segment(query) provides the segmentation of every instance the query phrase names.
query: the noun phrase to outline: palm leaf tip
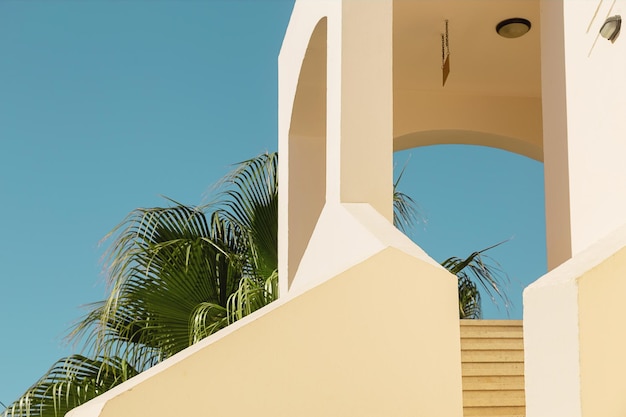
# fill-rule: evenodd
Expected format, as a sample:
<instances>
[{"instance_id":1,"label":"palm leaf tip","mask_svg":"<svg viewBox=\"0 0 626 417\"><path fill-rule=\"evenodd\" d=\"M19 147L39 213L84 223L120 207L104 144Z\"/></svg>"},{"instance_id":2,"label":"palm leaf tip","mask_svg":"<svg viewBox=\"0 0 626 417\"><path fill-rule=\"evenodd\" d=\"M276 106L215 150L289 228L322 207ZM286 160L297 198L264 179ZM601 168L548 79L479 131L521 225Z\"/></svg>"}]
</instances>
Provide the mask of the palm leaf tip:
<instances>
[{"instance_id":1,"label":"palm leaf tip","mask_svg":"<svg viewBox=\"0 0 626 417\"><path fill-rule=\"evenodd\" d=\"M404 174L408 161L402 169L396 180L393 184L393 225L406 234L420 222L420 221L425 222L424 217L420 211L419 206L415 200L405 193L399 190L399 185Z\"/></svg>"},{"instance_id":2,"label":"palm leaf tip","mask_svg":"<svg viewBox=\"0 0 626 417\"><path fill-rule=\"evenodd\" d=\"M502 269L500 265L491 258L485 255L486 252L506 242L505 241L473 253L464 259L453 257L447 259L440 264L458 278L459 312L460 318L482 318L481 298L480 289L484 291L498 309L500 305L498 301L502 302L508 314L511 302L504 290L504 286L510 283L509 277ZM489 263L485 260L492 261Z\"/></svg>"}]
</instances>

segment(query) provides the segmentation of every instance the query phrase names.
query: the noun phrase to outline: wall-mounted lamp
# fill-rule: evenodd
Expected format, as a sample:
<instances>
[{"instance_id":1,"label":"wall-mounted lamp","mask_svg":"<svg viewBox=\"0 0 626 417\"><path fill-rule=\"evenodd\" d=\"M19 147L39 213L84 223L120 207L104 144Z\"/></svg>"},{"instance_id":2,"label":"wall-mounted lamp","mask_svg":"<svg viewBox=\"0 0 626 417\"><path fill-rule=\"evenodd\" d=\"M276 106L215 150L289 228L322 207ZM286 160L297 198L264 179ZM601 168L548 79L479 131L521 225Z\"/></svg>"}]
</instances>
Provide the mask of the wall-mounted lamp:
<instances>
[{"instance_id":1,"label":"wall-mounted lamp","mask_svg":"<svg viewBox=\"0 0 626 417\"><path fill-rule=\"evenodd\" d=\"M613 43L617 38L620 32L621 26L621 16L619 15L608 17L600 29L600 35Z\"/></svg>"},{"instance_id":2,"label":"wall-mounted lamp","mask_svg":"<svg viewBox=\"0 0 626 417\"><path fill-rule=\"evenodd\" d=\"M502 21L496 25L496 32L501 36L507 38L517 38L522 36L526 34L531 28L531 23L527 19L521 18L511 18Z\"/></svg>"}]
</instances>

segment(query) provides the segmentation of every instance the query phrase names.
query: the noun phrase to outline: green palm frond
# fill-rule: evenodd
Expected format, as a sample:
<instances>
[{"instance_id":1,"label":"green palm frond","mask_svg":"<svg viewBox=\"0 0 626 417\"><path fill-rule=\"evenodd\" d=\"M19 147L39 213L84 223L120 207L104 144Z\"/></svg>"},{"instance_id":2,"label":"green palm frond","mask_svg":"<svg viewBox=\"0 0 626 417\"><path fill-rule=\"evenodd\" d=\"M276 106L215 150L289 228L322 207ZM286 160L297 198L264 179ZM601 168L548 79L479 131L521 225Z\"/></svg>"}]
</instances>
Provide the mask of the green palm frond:
<instances>
[{"instance_id":1,"label":"green palm frond","mask_svg":"<svg viewBox=\"0 0 626 417\"><path fill-rule=\"evenodd\" d=\"M204 302L197 305L190 318L189 329L190 327L190 335L189 345L196 343L201 340L222 329L229 324L229 313L227 308L217 304L208 302Z\"/></svg>"},{"instance_id":2,"label":"green palm frond","mask_svg":"<svg viewBox=\"0 0 626 417\"><path fill-rule=\"evenodd\" d=\"M217 213L227 221L233 224L248 236L248 258L252 264L247 271L249 275L257 275L267 279L277 269L278 263L278 180L277 176L278 154L274 152L260 155L252 159L239 163L235 169L221 181L222 192L221 197L222 210Z\"/></svg>"},{"instance_id":3,"label":"green palm frond","mask_svg":"<svg viewBox=\"0 0 626 417\"><path fill-rule=\"evenodd\" d=\"M261 155L242 163L222 181L222 191L216 204L199 207L186 206L171 200L173 207L141 208L133 211L104 238L111 242L105 257L108 296L105 300L88 306L88 313L71 331L69 339L85 344L85 351L95 359L77 355L61 360L10 409L10 416L37 415L59 415L106 390L123 380L142 371L276 299L278 295L277 262L277 153Z\"/></svg>"},{"instance_id":4,"label":"green palm frond","mask_svg":"<svg viewBox=\"0 0 626 417\"><path fill-rule=\"evenodd\" d=\"M399 185L405 171L406 164L401 171L393 185L393 222L395 227L404 232L407 232L418 223L419 213L417 203L408 195L400 191L399 190Z\"/></svg>"},{"instance_id":5,"label":"green palm frond","mask_svg":"<svg viewBox=\"0 0 626 417\"><path fill-rule=\"evenodd\" d=\"M137 370L124 360L119 358L101 358L92 359L79 355L73 355L56 362L51 369L21 397L9 406L4 413L4 417L28 417L32 416L51 417L62 417L68 411L90 400L138 374Z\"/></svg>"},{"instance_id":6,"label":"green palm frond","mask_svg":"<svg viewBox=\"0 0 626 417\"><path fill-rule=\"evenodd\" d=\"M174 354L189 346L190 336L189 320L199 304L214 303L225 308L231 294L237 290L242 274L244 244L231 223L225 223L214 213L210 219L199 209L178 205L173 207L135 210L118 229L108 255L110 295L105 301L97 305L74 329L72 337L85 337L91 345L95 354L118 355L134 360L142 354L148 366Z\"/></svg>"},{"instance_id":7,"label":"green palm frond","mask_svg":"<svg viewBox=\"0 0 626 417\"><path fill-rule=\"evenodd\" d=\"M245 278L241 280L238 290L232 294L228 304L228 325L246 316L278 299L278 295L279 283L277 269L267 278L263 281L257 279Z\"/></svg>"},{"instance_id":8,"label":"green palm frond","mask_svg":"<svg viewBox=\"0 0 626 417\"><path fill-rule=\"evenodd\" d=\"M471 254L464 259L453 257L447 259L440 264L458 278L460 313L460 318L481 318L480 297L478 286L480 286L488 295L494 304L498 305L498 300L502 301L507 310L511 303L502 286L508 282L508 277L497 263L489 264L484 261L489 258L484 253L504 243L501 242L497 244Z\"/></svg>"},{"instance_id":9,"label":"green palm frond","mask_svg":"<svg viewBox=\"0 0 626 417\"><path fill-rule=\"evenodd\" d=\"M458 279L459 315L460 319L480 319L482 316L481 300L479 291L476 284L465 274L462 273L457 275Z\"/></svg>"},{"instance_id":10,"label":"green palm frond","mask_svg":"<svg viewBox=\"0 0 626 417\"><path fill-rule=\"evenodd\" d=\"M193 315L190 326L192 329L192 344L210 335L278 299L278 274L275 270L265 281L256 278L244 277L240 282L238 290L231 295L227 304L227 308L211 303L204 303L199 305Z\"/></svg>"},{"instance_id":11,"label":"green palm frond","mask_svg":"<svg viewBox=\"0 0 626 417\"><path fill-rule=\"evenodd\" d=\"M85 341L91 354L123 357L142 367L148 367L176 353L203 337L223 327L232 317L225 312L233 294L242 294L242 282L249 287L253 284L263 285L277 268L277 153L263 155L241 163L221 181L222 189L218 203L202 207L190 207L175 202L173 207L141 209L135 210L105 238L112 241L106 255L107 279L110 293L105 301L91 306L91 310L72 332L69 338Z\"/></svg>"},{"instance_id":12,"label":"green palm frond","mask_svg":"<svg viewBox=\"0 0 626 417\"><path fill-rule=\"evenodd\" d=\"M418 223L418 213L415 202L411 197L404 193L394 189L393 197L394 225L396 227L403 232L408 232L414 225Z\"/></svg>"},{"instance_id":13,"label":"green palm frond","mask_svg":"<svg viewBox=\"0 0 626 417\"><path fill-rule=\"evenodd\" d=\"M411 197L407 194L399 190L400 183L403 177L409 161L407 160L401 170L393 185L393 222L394 226L406 234L419 223L426 223L426 218L424 214L420 209L419 204Z\"/></svg>"}]
</instances>

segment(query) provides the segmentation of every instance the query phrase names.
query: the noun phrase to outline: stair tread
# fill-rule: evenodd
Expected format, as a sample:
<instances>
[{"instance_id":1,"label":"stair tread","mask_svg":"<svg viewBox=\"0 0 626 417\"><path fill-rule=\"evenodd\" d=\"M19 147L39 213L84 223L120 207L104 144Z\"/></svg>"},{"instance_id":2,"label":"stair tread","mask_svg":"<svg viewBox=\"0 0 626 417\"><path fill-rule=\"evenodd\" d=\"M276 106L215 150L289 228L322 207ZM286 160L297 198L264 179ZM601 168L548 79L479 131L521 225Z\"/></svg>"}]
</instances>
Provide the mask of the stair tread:
<instances>
[{"instance_id":1,"label":"stair tread","mask_svg":"<svg viewBox=\"0 0 626 417\"><path fill-rule=\"evenodd\" d=\"M482 320L462 320L460 328L461 340L462 376L464 417L521 417L525 416L524 350L522 321Z\"/></svg>"}]
</instances>

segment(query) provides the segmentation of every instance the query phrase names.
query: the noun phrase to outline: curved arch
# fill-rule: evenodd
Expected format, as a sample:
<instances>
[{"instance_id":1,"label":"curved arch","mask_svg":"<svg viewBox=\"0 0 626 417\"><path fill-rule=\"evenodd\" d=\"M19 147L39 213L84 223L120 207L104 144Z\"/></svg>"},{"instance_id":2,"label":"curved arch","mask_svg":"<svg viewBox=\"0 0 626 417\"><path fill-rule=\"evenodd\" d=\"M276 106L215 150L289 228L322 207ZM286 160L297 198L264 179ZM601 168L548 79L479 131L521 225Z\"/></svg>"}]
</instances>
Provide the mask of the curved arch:
<instances>
[{"instance_id":1,"label":"curved arch","mask_svg":"<svg viewBox=\"0 0 626 417\"><path fill-rule=\"evenodd\" d=\"M456 144L463 145L477 145L500 149L522 155L538 161L543 162L543 150L540 146L518 138L491 133L468 130L456 129L442 129L438 130L417 131L394 138L394 151L398 151L418 147L434 145Z\"/></svg>"},{"instance_id":2,"label":"curved arch","mask_svg":"<svg viewBox=\"0 0 626 417\"><path fill-rule=\"evenodd\" d=\"M281 277L286 277L281 286L284 292L289 288L324 205L326 201L326 145L327 35L328 17L324 16L317 21L306 44L306 48L296 49L291 53L302 56L301 64L298 69L290 68L289 77L292 84L287 86L286 99L285 108L281 109L281 115L290 117L281 127L281 166L279 173L281 196L279 202L281 206L280 227L287 232L283 235L282 242L288 242L288 247L284 246L279 248L288 255L282 257L287 263L281 265ZM293 43L290 48L296 48Z\"/></svg>"},{"instance_id":3,"label":"curved arch","mask_svg":"<svg viewBox=\"0 0 626 417\"><path fill-rule=\"evenodd\" d=\"M546 258L544 190L543 166L541 162L513 152L494 147L461 144L425 146L394 155L397 166L406 168L402 182L402 190L410 195L416 196L424 216L422 225L414 230L412 236L426 251L443 259L453 255L458 256L506 240L506 244L489 254L502 265L502 270L510 274L511 281L506 286L506 292L512 302L507 314L516 319L522 318L522 289L547 271ZM502 318L503 312L485 298L483 302L485 318Z\"/></svg>"},{"instance_id":4,"label":"curved arch","mask_svg":"<svg viewBox=\"0 0 626 417\"><path fill-rule=\"evenodd\" d=\"M475 144L499 148L522 154L537 160L543 161L543 131L541 99L537 97L495 96L480 94L464 94L452 92L433 92L409 90L394 90L394 149L398 150L425 144Z\"/></svg>"}]
</instances>

